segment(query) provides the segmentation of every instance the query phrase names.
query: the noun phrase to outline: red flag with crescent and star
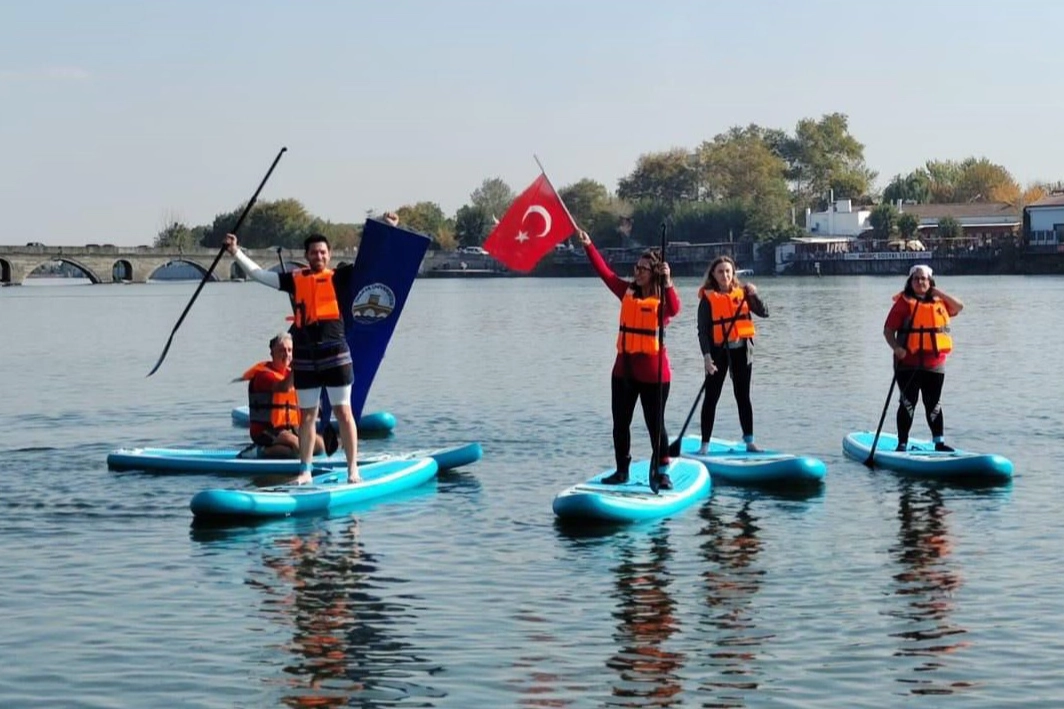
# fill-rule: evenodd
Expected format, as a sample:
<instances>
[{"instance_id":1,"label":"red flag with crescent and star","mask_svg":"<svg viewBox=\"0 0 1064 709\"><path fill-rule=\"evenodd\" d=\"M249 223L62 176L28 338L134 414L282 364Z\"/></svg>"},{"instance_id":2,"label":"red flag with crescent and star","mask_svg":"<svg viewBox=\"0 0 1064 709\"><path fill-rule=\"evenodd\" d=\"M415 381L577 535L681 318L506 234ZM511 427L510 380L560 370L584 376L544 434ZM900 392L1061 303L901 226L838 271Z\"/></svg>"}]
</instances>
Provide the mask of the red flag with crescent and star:
<instances>
[{"instance_id":1,"label":"red flag with crescent and star","mask_svg":"<svg viewBox=\"0 0 1064 709\"><path fill-rule=\"evenodd\" d=\"M551 249L577 231L577 227L563 203L545 175L541 174L532 185L516 198L484 243L484 248L499 261L511 269L524 272L530 271Z\"/></svg>"}]
</instances>

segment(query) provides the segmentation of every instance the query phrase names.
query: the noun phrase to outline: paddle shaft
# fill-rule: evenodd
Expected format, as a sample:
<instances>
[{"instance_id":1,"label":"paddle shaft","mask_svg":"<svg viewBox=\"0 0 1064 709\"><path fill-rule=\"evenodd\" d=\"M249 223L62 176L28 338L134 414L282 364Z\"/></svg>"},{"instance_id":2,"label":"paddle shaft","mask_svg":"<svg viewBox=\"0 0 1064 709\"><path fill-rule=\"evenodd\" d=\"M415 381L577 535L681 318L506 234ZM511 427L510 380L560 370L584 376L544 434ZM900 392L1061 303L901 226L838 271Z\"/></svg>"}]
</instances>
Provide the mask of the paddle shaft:
<instances>
[{"instance_id":1,"label":"paddle shaft","mask_svg":"<svg viewBox=\"0 0 1064 709\"><path fill-rule=\"evenodd\" d=\"M177 331L184 320L205 284L210 278L213 272L226 250L225 244L223 244L195 290L189 302L180 316L172 330L161 354L157 362L147 376L152 376L160 367L166 357ZM288 148L282 147L272 163L269 169L253 195L243 210L231 232L236 234L242 225L282 156Z\"/></svg>"},{"instance_id":2,"label":"paddle shaft","mask_svg":"<svg viewBox=\"0 0 1064 709\"><path fill-rule=\"evenodd\" d=\"M885 420L894 388L897 382L898 364L898 360L892 356L892 366L893 370L891 383L875 435L874 436L869 455L864 462L865 467L874 468L874 456ZM903 331L907 330L911 330L912 319L913 315L910 315L907 327L903 327ZM909 378L910 383L917 370L914 369ZM908 382L903 389L908 387Z\"/></svg>"},{"instance_id":3,"label":"paddle shaft","mask_svg":"<svg viewBox=\"0 0 1064 709\"><path fill-rule=\"evenodd\" d=\"M870 468L874 467L874 456L885 420L896 383L897 372L895 363L890 385L888 392L868 456L864 462L864 465Z\"/></svg>"},{"instance_id":4,"label":"paddle shaft","mask_svg":"<svg viewBox=\"0 0 1064 709\"><path fill-rule=\"evenodd\" d=\"M708 384L709 376L711 375L706 375L677 438L670 445L669 450L670 456L679 456L681 452L682 440ZM736 316L730 320L722 335L722 342L726 346L728 338L739 313L746 302L746 294L745 291L736 312ZM730 352L729 355L729 364L730 362Z\"/></svg>"},{"instance_id":5,"label":"paddle shaft","mask_svg":"<svg viewBox=\"0 0 1064 709\"><path fill-rule=\"evenodd\" d=\"M658 315L658 341L659 345L657 378L658 382L658 416L653 449L656 453L652 458L648 479L651 490L657 495L660 481L657 471L661 463L662 453L660 449L660 443L664 429L664 398L663 365L665 354L665 277L663 272L658 279L659 300ZM662 264L666 263L667 222L663 221L661 225L661 234L660 247Z\"/></svg>"}]
</instances>

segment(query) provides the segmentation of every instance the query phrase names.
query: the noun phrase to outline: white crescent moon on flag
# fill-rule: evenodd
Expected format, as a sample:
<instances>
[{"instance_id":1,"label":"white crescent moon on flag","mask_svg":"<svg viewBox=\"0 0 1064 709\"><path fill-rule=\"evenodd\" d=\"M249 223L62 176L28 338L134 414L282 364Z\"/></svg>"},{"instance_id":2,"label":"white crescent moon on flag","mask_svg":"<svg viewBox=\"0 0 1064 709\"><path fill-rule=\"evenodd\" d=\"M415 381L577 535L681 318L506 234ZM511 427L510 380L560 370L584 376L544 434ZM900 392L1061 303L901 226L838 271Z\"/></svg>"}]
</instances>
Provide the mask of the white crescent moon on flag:
<instances>
[{"instance_id":1,"label":"white crescent moon on flag","mask_svg":"<svg viewBox=\"0 0 1064 709\"><path fill-rule=\"evenodd\" d=\"M522 218L522 224L529 214L533 213L537 213L541 215L545 221L545 226L543 232L535 235L537 238L541 238L545 236L551 231L552 221L550 213L542 206L538 205L531 205L526 211Z\"/></svg>"}]
</instances>

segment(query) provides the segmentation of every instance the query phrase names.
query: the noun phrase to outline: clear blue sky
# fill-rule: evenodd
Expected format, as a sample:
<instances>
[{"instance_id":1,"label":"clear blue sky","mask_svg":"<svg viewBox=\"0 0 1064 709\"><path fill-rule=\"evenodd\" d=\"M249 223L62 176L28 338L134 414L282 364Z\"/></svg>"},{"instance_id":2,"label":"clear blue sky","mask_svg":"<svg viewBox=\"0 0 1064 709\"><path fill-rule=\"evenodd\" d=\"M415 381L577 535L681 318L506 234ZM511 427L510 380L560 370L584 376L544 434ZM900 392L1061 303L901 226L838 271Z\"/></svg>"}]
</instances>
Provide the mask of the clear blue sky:
<instances>
[{"instance_id":1,"label":"clear blue sky","mask_svg":"<svg viewBox=\"0 0 1064 709\"><path fill-rule=\"evenodd\" d=\"M290 148L260 199L297 198L314 214L335 221L361 222L367 213L429 199L452 215L486 177L500 176L519 191L536 176L535 152L559 187L588 176L614 189L642 153L696 145L733 125L753 123L792 131L798 119L845 112L881 185L928 160L984 156L1007 167L1020 182L1064 179L1064 142L1061 138L1064 5L1050 0L864 3L811 0L686 1L438 0L343 1L120 0L0 2L0 244L148 244L170 216L196 226L248 199L281 145Z\"/></svg>"}]
</instances>

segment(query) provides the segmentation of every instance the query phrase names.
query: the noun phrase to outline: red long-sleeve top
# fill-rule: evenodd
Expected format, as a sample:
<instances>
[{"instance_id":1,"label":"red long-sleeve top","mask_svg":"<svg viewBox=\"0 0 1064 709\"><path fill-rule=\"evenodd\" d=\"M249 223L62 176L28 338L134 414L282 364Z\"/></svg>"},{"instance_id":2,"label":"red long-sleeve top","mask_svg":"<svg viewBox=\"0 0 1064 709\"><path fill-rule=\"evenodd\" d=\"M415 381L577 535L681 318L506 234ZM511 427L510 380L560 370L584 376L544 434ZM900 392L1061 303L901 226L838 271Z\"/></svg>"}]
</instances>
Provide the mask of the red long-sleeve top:
<instances>
[{"instance_id":1,"label":"red long-sleeve top","mask_svg":"<svg viewBox=\"0 0 1064 709\"><path fill-rule=\"evenodd\" d=\"M659 382L659 357L661 361L661 382L671 382L671 369L666 348L663 343L658 355L643 354L617 355L612 372L613 377L629 377L639 382L654 383ZM585 251L593 268L597 274L620 301L632 283L615 274L591 242L585 245ZM681 305L679 297L673 287L665 288L664 299L664 319L666 326L672 318L680 312Z\"/></svg>"}]
</instances>

